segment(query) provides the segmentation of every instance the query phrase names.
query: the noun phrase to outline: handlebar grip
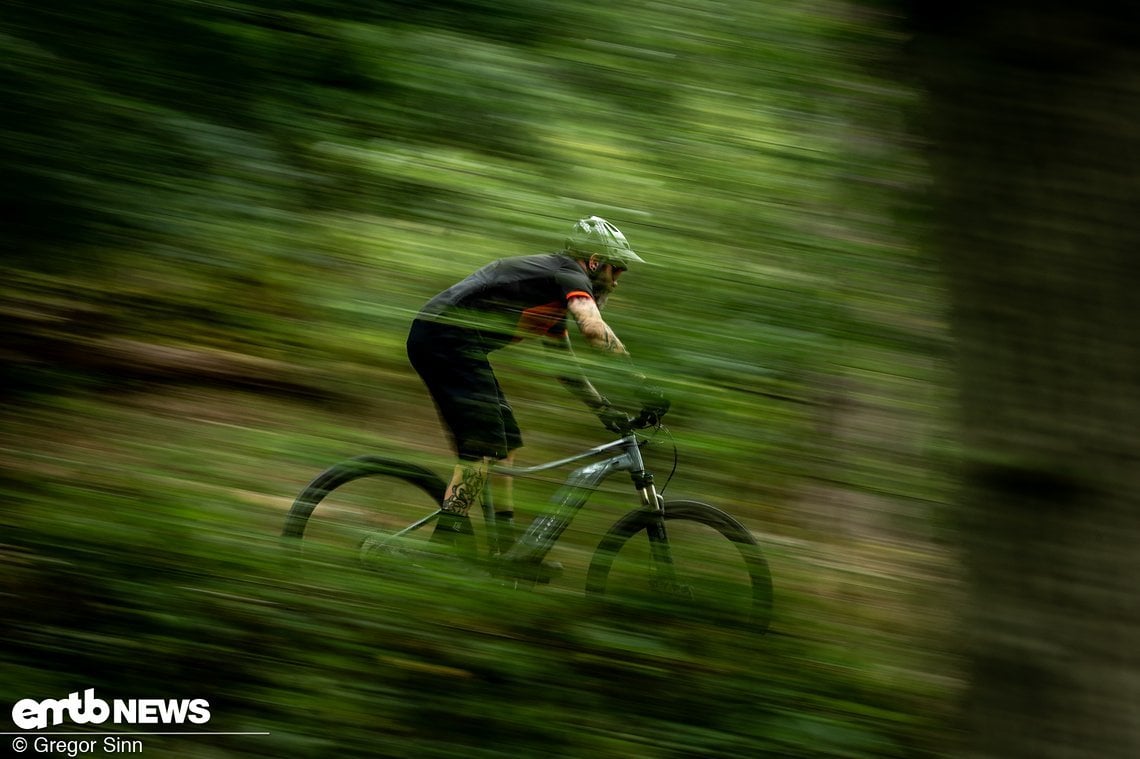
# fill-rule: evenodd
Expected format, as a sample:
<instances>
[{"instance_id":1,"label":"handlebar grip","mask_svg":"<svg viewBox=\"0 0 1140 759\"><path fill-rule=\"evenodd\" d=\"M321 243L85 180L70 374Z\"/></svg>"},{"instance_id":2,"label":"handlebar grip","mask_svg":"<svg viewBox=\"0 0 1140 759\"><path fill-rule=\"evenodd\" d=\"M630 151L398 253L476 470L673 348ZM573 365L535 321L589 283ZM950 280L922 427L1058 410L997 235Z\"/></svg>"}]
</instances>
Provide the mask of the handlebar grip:
<instances>
[{"instance_id":1,"label":"handlebar grip","mask_svg":"<svg viewBox=\"0 0 1140 759\"><path fill-rule=\"evenodd\" d=\"M636 416L631 417L606 404L598 414L599 418L607 429L624 434L628 434L632 431L658 425L671 406L670 402L658 388L644 388L641 397L641 409Z\"/></svg>"},{"instance_id":2,"label":"handlebar grip","mask_svg":"<svg viewBox=\"0 0 1140 759\"><path fill-rule=\"evenodd\" d=\"M669 400L662 395L659 395L644 406L636 418L631 421L631 429L640 429L657 425L668 411L671 405Z\"/></svg>"}]
</instances>

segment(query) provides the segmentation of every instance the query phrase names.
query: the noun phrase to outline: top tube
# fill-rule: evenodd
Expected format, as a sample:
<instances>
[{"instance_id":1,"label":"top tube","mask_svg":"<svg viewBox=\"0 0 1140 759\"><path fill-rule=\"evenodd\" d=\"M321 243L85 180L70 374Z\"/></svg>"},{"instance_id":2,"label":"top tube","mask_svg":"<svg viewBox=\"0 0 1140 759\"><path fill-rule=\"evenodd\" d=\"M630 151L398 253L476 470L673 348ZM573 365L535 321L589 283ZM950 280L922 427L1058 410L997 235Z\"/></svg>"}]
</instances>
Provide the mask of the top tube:
<instances>
[{"instance_id":1,"label":"top tube","mask_svg":"<svg viewBox=\"0 0 1140 759\"><path fill-rule=\"evenodd\" d=\"M492 474L511 476L525 476L561 467L580 460L604 454L617 449L623 449L637 445L636 435L630 434L618 440L597 446L586 451L569 457L550 462L527 467L520 467L496 466L492 468Z\"/></svg>"}]
</instances>

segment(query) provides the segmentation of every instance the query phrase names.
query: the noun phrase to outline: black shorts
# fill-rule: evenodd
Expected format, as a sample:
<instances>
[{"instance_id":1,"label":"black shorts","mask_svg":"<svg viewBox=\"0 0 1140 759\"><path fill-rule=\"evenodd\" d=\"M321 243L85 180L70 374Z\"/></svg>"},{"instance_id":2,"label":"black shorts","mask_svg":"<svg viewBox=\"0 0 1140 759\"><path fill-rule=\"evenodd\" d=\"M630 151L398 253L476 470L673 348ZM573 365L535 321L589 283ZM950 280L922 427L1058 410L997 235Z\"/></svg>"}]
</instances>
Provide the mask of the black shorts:
<instances>
[{"instance_id":1,"label":"black shorts","mask_svg":"<svg viewBox=\"0 0 1140 759\"><path fill-rule=\"evenodd\" d=\"M435 403L443 424L449 433L456 453L462 460L477 460L487 457L502 459L510 452L522 446L522 438L512 410L505 397L495 376L478 331L416 318L412 325L407 342L407 352L412 365L424 382Z\"/></svg>"}]
</instances>

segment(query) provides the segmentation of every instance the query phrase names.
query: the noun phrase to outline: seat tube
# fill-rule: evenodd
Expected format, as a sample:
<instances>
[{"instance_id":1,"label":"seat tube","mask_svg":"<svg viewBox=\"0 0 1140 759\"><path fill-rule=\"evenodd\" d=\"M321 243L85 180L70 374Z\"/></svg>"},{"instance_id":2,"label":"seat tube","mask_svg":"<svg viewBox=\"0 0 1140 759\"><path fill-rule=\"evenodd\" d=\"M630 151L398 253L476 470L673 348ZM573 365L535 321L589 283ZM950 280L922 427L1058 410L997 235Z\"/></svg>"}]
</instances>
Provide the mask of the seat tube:
<instances>
[{"instance_id":1,"label":"seat tube","mask_svg":"<svg viewBox=\"0 0 1140 759\"><path fill-rule=\"evenodd\" d=\"M499 544L497 519L495 513L492 492L493 465L488 468L488 473L484 483L481 504L486 532L487 549L489 554L497 552Z\"/></svg>"}]
</instances>

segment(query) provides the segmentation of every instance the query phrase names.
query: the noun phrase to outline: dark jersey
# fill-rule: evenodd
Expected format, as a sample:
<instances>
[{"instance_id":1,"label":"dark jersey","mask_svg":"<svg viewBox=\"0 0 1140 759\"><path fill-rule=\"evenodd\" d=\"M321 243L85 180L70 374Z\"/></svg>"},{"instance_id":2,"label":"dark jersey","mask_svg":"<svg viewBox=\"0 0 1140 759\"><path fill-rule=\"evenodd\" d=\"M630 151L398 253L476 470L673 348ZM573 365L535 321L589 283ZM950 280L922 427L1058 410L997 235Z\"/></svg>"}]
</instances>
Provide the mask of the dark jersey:
<instances>
[{"instance_id":1,"label":"dark jersey","mask_svg":"<svg viewBox=\"0 0 1140 759\"><path fill-rule=\"evenodd\" d=\"M500 259L481 268L463 280L432 298L421 310L419 318L451 324L478 332L487 350L494 350L528 335L564 335L566 331L567 306L569 299L576 297L594 298L590 280L577 262L564 254L542 254Z\"/></svg>"}]
</instances>

